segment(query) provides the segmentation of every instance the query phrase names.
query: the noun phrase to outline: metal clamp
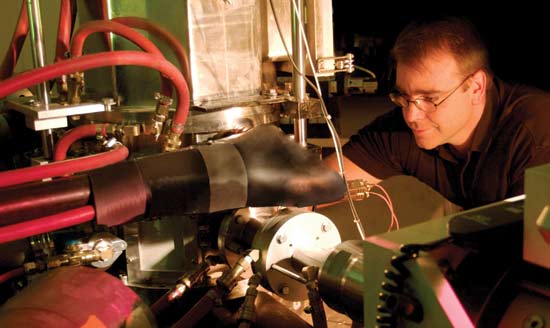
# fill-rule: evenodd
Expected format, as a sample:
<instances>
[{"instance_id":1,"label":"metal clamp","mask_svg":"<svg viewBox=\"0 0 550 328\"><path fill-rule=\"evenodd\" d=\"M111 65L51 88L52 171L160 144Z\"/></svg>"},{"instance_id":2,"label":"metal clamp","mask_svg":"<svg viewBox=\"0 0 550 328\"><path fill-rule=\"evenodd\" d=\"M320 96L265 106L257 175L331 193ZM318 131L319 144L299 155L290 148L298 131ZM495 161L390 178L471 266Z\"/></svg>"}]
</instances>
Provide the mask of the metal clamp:
<instances>
[{"instance_id":1,"label":"metal clamp","mask_svg":"<svg viewBox=\"0 0 550 328\"><path fill-rule=\"evenodd\" d=\"M350 196L352 200L357 201L361 201L369 197L370 196L370 192L372 189L374 185L366 182L364 179L358 179L354 180L351 180L347 181Z\"/></svg>"},{"instance_id":2,"label":"metal clamp","mask_svg":"<svg viewBox=\"0 0 550 328\"><path fill-rule=\"evenodd\" d=\"M336 57L331 57L319 58L317 61L317 69L319 74L335 73L339 72L343 72L352 73L354 69L353 61L354 55L350 53L346 54L347 55Z\"/></svg>"}]
</instances>

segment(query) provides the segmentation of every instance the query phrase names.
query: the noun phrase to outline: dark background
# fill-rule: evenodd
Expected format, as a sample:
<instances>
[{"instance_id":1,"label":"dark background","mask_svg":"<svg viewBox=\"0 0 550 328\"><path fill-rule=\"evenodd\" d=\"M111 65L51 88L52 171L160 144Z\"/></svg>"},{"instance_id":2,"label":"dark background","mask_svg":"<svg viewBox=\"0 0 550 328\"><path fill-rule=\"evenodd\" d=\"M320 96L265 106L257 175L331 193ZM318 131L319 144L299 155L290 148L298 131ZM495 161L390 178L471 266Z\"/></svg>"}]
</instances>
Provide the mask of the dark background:
<instances>
[{"instance_id":1,"label":"dark background","mask_svg":"<svg viewBox=\"0 0 550 328\"><path fill-rule=\"evenodd\" d=\"M542 4L533 4L523 1L494 3L490 8L479 9L480 6L488 6L481 1L468 3L452 2L457 8L436 3L426 4L415 2L411 4L404 4L388 1L384 3L373 5L371 1L363 1L359 2L339 0L333 0L334 43L336 52L340 54L351 52L355 54L355 63L376 72L383 93L387 83L391 85L391 79L388 75L388 52L399 32L410 20L441 15L464 16L475 24L488 46L492 68L496 75L505 80L529 84L550 91L550 11Z\"/></svg>"}]
</instances>

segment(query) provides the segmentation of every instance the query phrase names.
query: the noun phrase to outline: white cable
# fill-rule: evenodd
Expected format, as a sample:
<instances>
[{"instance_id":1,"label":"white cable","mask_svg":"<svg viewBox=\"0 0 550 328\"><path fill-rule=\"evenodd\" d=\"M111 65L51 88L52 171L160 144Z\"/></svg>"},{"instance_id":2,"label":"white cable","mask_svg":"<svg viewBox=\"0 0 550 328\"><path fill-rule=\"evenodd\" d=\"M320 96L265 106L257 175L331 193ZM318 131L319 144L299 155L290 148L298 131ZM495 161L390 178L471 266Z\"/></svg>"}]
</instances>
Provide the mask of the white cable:
<instances>
[{"instance_id":1,"label":"white cable","mask_svg":"<svg viewBox=\"0 0 550 328\"><path fill-rule=\"evenodd\" d=\"M345 183L348 202L357 228L362 240L366 240L366 233L360 219L352 199L351 195L345 174L342 148L340 140L324 102L321 92L320 84L316 73L316 69L313 63L312 58L304 28L300 15L295 15L297 16L300 29L304 42L309 61L316 84L314 85L297 66L292 57L284 39L277 15L274 8L273 0L269 0L270 5L282 43L289 58L294 68L303 79L313 88L319 99L321 106L321 111L324 117L330 132L335 148L340 174ZM298 13L297 6L294 0L292 0L293 7L295 12Z\"/></svg>"}]
</instances>

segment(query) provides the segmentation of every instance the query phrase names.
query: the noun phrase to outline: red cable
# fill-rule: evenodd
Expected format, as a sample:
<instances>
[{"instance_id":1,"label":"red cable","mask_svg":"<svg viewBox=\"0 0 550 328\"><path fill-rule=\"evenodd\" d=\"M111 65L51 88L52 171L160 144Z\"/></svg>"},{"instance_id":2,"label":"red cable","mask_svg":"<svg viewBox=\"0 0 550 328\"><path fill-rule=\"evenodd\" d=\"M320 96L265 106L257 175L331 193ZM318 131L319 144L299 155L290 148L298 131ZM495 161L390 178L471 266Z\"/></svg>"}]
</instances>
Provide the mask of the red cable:
<instances>
[{"instance_id":1,"label":"red cable","mask_svg":"<svg viewBox=\"0 0 550 328\"><path fill-rule=\"evenodd\" d=\"M60 138L55 147L53 159L54 162L62 161L66 159L67 152L72 144L76 141L83 138L96 136L97 132L97 125L93 124L89 124L85 125L82 125L72 129L67 132Z\"/></svg>"},{"instance_id":2,"label":"red cable","mask_svg":"<svg viewBox=\"0 0 550 328\"><path fill-rule=\"evenodd\" d=\"M55 61L58 61L66 59L66 54L69 50L69 46L70 42L71 34L72 19L71 14L71 0L61 0L60 9L58 29L57 35L56 52Z\"/></svg>"},{"instance_id":3,"label":"red cable","mask_svg":"<svg viewBox=\"0 0 550 328\"><path fill-rule=\"evenodd\" d=\"M169 45L172 50L175 54L183 74L187 82L190 83L190 72L188 56L185 49L179 40L168 30L162 26L148 19L140 17L117 17L112 19L112 21L118 22L133 28L141 29L151 33Z\"/></svg>"},{"instance_id":4,"label":"red cable","mask_svg":"<svg viewBox=\"0 0 550 328\"><path fill-rule=\"evenodd\" d=\"M123 24L107 20L98 20L84 23L75 34L71 42L71 57L78 57L82 56L84 43L90 34L101 32L111 32L121 36L127 39L135 44L143 50L164 59L163 55L156 45L151 41L141 34L133 29ZM162 94L171 97L172 93L172 86L170 80L161 75L161 86Z\"/></svg>"},{"instance_id":5,"label":"red cable","mask_svg":"<svg viewBox=\"0 0 550 328\"><path fill-rule=\"evenodd\" d=\"M26 238L31 236L45 233L76 225L90 221L95 217L95 211L92 205L87 205L82 207L55 214L37 219L0 227L0 244L20 239Z\"/></svg>"},{"instance_id":6,"label":"red cable","mask_svg":"<svg viewBox=\"0 0 550 328\"><path fill-rule=\"evenodd\" d=\"M19 74L7 80L0 82L0 99L5 97L10 94L33 85L55 78L62 75L90 69L94 68L117 65L135 65L149 67L157 70L170 79L176 88L178 102L171 127L172 132L179 134L183 133L183 127L189 111L190 102L187 84L180 71L171 63L154 55L137 51L116 51L86 55L76 58L59 62Z\"/></svg>"},{"instance_id":7,"label":"red cable","mask_svg":"<svg viewBox=\"0 0 550 328\"><path fill-rule=\"evenodd\" d=\"M19 268L14 269L1 274L0 275L0 285L12 279L20 276L24 274L25 272L24 268L23 267L19 267Z\"/></svg>"},{"instance_id":8,"label":"red cable","mask_svg":"<svg viewBox=\"0 0 550 328\"><path fill-rule=\"evenodd\" d=\"M103 153L76 158L59 162L54 162L43 165L32 166L23 168L0 172L0 188L48 178L67 175L99 168L119 162L127 158L129 152L127 148L123 146Z\"/></svg>"},{"instance_id":9,"label":"red cable","mask_svg":"<svg viewBox=\"0 0 550 328\"><path fill-rule=\"evenodd\" d=\"M3 80L12 76L16 66L20 53L29 30L29 26L28 15L27 11L26 0L23 0L17 25L12 37L11 42L0 68L0 80Z\"/></svg>"}]
</instances>

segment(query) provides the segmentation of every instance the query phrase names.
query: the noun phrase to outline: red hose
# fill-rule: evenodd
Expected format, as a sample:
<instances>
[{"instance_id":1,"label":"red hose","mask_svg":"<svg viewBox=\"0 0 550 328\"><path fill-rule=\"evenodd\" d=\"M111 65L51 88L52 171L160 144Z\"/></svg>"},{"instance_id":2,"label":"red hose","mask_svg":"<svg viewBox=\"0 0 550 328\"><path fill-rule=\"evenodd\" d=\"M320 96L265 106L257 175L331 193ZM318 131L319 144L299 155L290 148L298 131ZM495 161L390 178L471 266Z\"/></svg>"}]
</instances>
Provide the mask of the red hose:
<instances>
[{"instance_id":1,"label":"red hose","mask_svg":"<svg viewBox=\"0 0 550 328\"><path fill-rule=\"evenodd\" d=\"M131 28L123 24L107 20L98 20L84 23L75 34L71 43L71 57L78 57L82 56L83 48L84 43L89 35L99 32L112 32L125 38L134 43L143 50L164 59L163 55L154 43L138 32ZM161 89L163 94L169 97L172 95L172 86L169 79L161 75Z\"/></svg>"},{"instance_id":2,"label":"red hose","mask_svg":"<svg viewBox=\"0 0 550 328\"><path fill-rule=\"evenodd\" d=\"M103 153L76 158L60 162L54 162L43 165L27 167L18 169L0 172L0 188L48 178L53 177L62 176L79 172L87 171L110 165L126 159L129 153L127 148L123 146L116 149L108 151Z\"/></svg>"},{"instance_id":3,"label":"red hose","mask_svg":"<svg viewBox=\"0 0 550 328\"><path fill-rule=\"evenodd\" d=\"M23 267L19 267L19 268L14 269L4 273L0 274L0 285L6 282L7 281L20 276L24 274L25 272L24 268Z\"/></svg>"},{"instance_id":4,"label":"red hose","mask_svg":"<svg viewBox=\"0 0 550 328\"><path fill-rule=\"evenodd\" d=\"M0 227L0 244L29 237L35 235L41 234L76 225L92 220L95 216L95 211L92 205L87 205L82 207L70 210L41 218L10 225Z\"/></svg>"},{"instance_id":5,"label":"red hose","mask_svg":"<svg viewBox=\"0 0 550 328\"><path fill-rule=\"evenodd\" d=\"M71 34L72 19L71 14L72 13L71 6L71 0L61 0L60 9L58 29L57 35L56 54L55 61L58 61L66 59L66 54L69 50Z\"/></svg>"},{"instance_id":6,"label":"red hose","mask_svg":"<svg viewBox=\"0 0 550 328\"><path fill-rule=\"evenodd\" d=\"M168 61L161 59L154 55L137 51L116 51L104 53L92 54L52 64L19 74L7 80L0 82L0 99L5 97L10 94L33 85L49 80L62 75L90 69L94 68L117 65L135 65L149 67L157 70L170 79L176 88L178 103L171 128L172 132L179 134L183 133L183 127L189 111L190 100L187 84L180 71Z\"/></svg>"},{"instance_id":7,"label":"red hose","mask_svg":"<svg viewBox=\"0 0 550 328\"><path fill-rule=\"evenodd\" d=\"M96 136L97 132L97 125L93 124L87 124L72 129L67 132L60 138L55 147L53 159L54 162L62 161L66 159L67 152L72 144L76 141L83 138Z\"/></svg>"},{"instance_id":8,"label":"red hose","mask_svg":"<svg viewBox=\"0 0 550 328\"><path fill-rule=\"evenodd\" d=\"M180 41L168 30L162 26L150 20L139 17L118 17L111 20L115 21L133 28L141 29L151 33L169 45L172 50L175 54L183 74L187 82L190 83L190 70L188 57L186 51Z\"/></svg>"},{"instance_id":9,"label":"red hose","mask_svg":"<svg viewBox=\"0 0 550 328\"><path fill-rule=\"evenodd\" d=\"M12 76L16 66L20 53L29 30L29 24L27 11L26 0L23 0L18 21L16 28L13 33L10 45L7 51L1 66L0 67L0 80L3 80L7 78Z\"/></svg>"}]
</instances>

